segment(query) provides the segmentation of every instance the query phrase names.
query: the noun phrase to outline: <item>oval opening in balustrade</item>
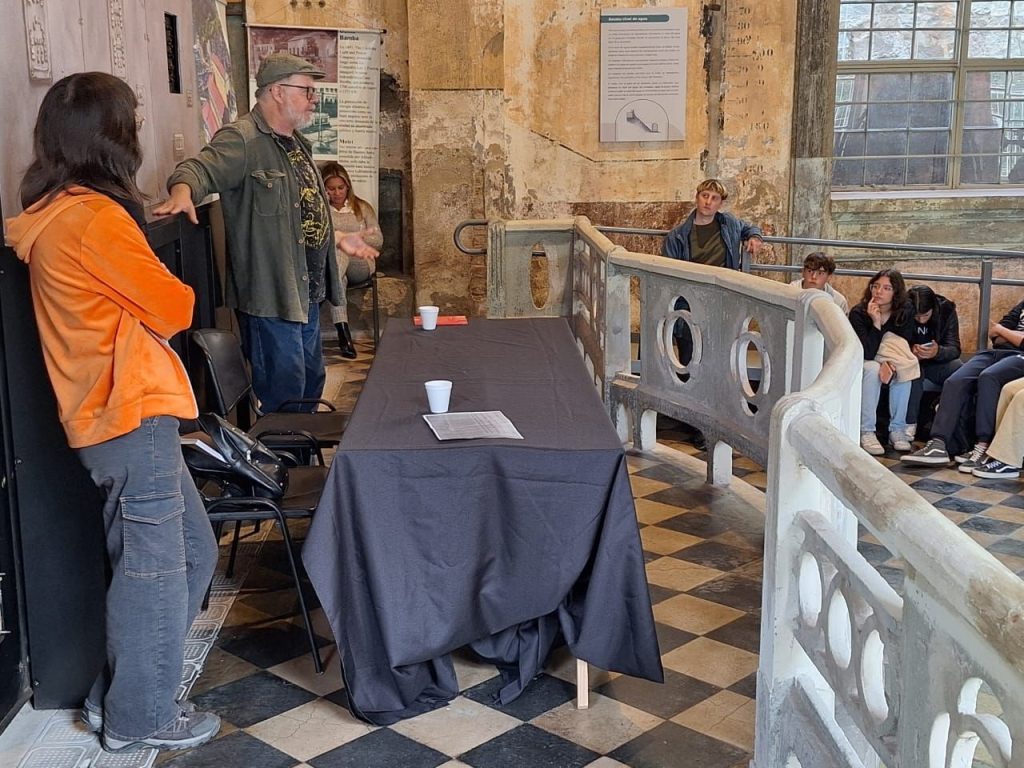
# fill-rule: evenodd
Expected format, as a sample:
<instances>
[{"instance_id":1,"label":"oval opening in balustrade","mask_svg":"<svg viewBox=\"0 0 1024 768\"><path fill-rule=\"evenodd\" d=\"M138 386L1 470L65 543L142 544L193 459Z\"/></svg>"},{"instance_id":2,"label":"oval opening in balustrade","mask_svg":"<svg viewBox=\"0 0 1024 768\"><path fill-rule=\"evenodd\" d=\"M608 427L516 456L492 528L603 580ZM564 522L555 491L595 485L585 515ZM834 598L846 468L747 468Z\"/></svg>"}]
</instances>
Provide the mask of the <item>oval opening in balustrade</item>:
<instances>
[{"instance_id":1,"label":"oval opening in balustrade","mask_svg":"<svg viewBox=\"0 0 1024 768\"><path fill-rule=\"evenodd\" d=\"M543 243L536 243L532 246L529 275L531 298L536 309L543 309L548 305L550 298L550 266L547 253Z\"/></svg>"},{"instance_id":2,"label":"oval opening in balustrade","mask_svg":"<svg viewBox=\"0 0 1024 768\"><path fill-rule=\"evenodd\" d=\"M700 362L702 355L702 336L699 328L694 319L689 300L680 294L671 300L661 331L662 352L672 371L681 382L688 382L695 366Z\"/></svg>"},{"instance_id":3,"label":"oval opening in balustrade","mask_svg":"<svg viewBox=\"0 0 1024 768\"><path fill-rule=\"evenodd\" d=\"M740 333L732 346L730 363L733 377L739 383L742 396L741 406L747 415L755 415L758 410L757 400L761 399L757 394L767 392L770 387L771 366L761 333L759 321L753 317L747 317L743 322Z\"/></svg>"},{"instance_id":4,"label":"oval opening in balustrade","mask_svg":"<svg viewBox=\"0 0 1024 768\"><path fill-rule=\"evenodd\" d=\"M829 606L827 620L827 642L832 658L841 669L848 669L852 656L852 629L850 613L847 601L841 591L837 590L833 593Z\"/></svg>"},{"instance_id":5,"label":"oval opening in balustrade","mask_svg":"<svg viewBox=\"0 0 1024 768\"><path fill-rule=\"evenodd\" d=\"M865 704L873 719L878 723L884 722L889 713L889 707L885 692L885 667L884 663L885 647L878 630L872 630L865 641L861 659L861 683Z\"/></svg>"},{"instance_id":6,"label":"oval opening in balustrade","mask_svg":"<svg viewBox=\"0 0 1024 768\"><path fill-rule=\"evenodd\" d=\"M822 606L822 585L818 562L814 556L808 553L803 553L801 560L799 574L799 607L802 620L807 627L813 628L817 625Z\"/></svg>"},{"instance_id":7,"label":"oval opening in balustrade","mask_svg":"<svg viewBox=\"0 0 1024 768\"><path fill-rule=\"evenodd\" d=\"M1003 720L1004 709L1000 700L987 682L977 677L967 679L962 687L958 700L958 711L965 722L965 731L961 734L957 745L963 752L959 763L952 762L953 766L962 764L966 768L984 768L1009 762L1012 754L1012 739L1008 726ZM1003 759L995 759L994 752ZM959 755L956 747L953 755Z\"/></svg>"}]
</instances>

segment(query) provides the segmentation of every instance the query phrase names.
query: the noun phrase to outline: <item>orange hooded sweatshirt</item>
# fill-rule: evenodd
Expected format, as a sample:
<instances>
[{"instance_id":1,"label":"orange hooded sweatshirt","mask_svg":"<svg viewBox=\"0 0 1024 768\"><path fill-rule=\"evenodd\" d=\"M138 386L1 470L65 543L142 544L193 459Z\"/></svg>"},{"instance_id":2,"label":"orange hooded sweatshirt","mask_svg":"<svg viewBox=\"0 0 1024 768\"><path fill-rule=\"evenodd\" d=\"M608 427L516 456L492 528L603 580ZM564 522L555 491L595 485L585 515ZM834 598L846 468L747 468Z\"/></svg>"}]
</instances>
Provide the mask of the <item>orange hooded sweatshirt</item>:
<instances>
[{"instance_id":1,"label":"orange hooded sweatshirt","mask_svg":"<svg viewBox=\"0 0 1024 768\"><path fill-rule=\"evenodd\" d=\"M108 197L77 186L47 202L41 201L7 223L7 241L30 269L32 300L45 362L56 395L60 418L72 448L91 446L135 430L144 418L161 415L194 418L198 411L185 368L166 340L191 325L194 299L192 289L175 278L156 257L140 229L124 208Z\"/></svg>"}]
</instances>

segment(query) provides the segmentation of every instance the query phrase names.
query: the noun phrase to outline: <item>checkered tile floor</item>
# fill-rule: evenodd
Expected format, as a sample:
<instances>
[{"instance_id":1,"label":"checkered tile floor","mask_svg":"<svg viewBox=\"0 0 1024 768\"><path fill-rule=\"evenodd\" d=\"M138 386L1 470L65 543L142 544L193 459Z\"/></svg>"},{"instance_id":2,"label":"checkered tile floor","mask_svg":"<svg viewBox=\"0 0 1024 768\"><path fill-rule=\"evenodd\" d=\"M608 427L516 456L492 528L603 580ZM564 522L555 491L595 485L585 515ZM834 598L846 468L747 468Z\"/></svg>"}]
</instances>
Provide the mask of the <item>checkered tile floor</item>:
<instances>
[{"instance_id":1,"label":"checkered tile floor","mask_svg":"<svg viewBox=\"0 0 1024 768\"><path fill-rule=\"evenodd\" d=\"M703 475L640 456L628 457L666 679L664 686L592 669L592 707L578 712L573 705L573 662L560 652L520 698L505 708L492 704L497 671L464 653L455 654L461 693L448 707L382 729L359 722L347 712L336 650L319 607L313 615L328 671L318 678L313 672L280 540L275 531L251 546L259 550L191 693L198 707L219 712L225 724L216 741L190 752L161 754L155 763L166 768L343 768L403 767L544 768L686 765L691 768L737 768L748 764L753 742L763 540L763 513L728 490L705 485ZM903 469L894 453L880 459L1016 572L1024 575L1024 507L1018 481L983 481L950 469ZM367 353L354 362L335 359L328 348L337 403L350 408L371 360ZM888 551L864 532L860 549L898 589L903 571ZM735 462L735 474L762 490L766 480L763 469L742 457ZM687 453L703 457L677 432L662 430L660 440ZM359 344L361 352L372 352L372 345Z\"/></svg>"}]
</instances>

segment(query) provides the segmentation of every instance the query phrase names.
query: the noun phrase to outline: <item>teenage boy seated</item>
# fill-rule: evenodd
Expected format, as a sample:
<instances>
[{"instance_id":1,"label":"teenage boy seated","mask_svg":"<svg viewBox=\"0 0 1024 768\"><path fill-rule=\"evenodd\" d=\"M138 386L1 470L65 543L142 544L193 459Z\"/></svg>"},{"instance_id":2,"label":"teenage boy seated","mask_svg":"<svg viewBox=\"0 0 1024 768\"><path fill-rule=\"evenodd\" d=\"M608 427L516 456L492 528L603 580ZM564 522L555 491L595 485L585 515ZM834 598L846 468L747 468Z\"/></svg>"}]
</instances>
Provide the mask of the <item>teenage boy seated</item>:
<instances>
[{"instance_id":1,"label":"teenage boy seated","mask_svg":"<svg viewBox=\"0 0 1024 768\"><path fill-rule=\"evenodd\" d=\"M836 269L835 261L824 252L819 251L809 254L804 260L801 276L790 283L792 285L798 285L803 289L816 289L826 292L846 315L849 311L848 300L829 283Z\"/></svg>"},{"instance_id":2,"label":"teenage boy seated","mask_svg":"<svg viewBox=\"0 0 1024 768\"><path fill-rule=\"evenodd\" d=\"M728 197L728 192L718 179L706 179L697 186L694 209L688 217L666 235L661 252L665 257L709 265L737 269L742 268L742 245L745 243L751 254L756 257L762 245L762 231L756 226L720 209Z\"/></svg>"}]
</instances>

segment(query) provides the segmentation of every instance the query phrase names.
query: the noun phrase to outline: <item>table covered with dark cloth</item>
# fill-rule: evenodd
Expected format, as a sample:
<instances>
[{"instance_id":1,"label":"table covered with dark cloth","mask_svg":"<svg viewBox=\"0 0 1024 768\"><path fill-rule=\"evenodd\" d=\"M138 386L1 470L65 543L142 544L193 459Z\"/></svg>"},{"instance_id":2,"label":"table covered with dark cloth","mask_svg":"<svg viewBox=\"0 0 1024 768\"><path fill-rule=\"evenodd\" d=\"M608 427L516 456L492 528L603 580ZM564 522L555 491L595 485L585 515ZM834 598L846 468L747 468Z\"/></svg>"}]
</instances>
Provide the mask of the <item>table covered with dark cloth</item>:
<instances>
[{"instance_id":1,"label":"table covered with dark cloth","mask_svg":"<svg viewBox=\"0 0 1024 768\"><path fill-rule=\"evenodd\" d=\"M466 645L497 665L502 675L501 701L512 701L541 669L560 632L574 655L598 667L658 681L663 677L636 519L623 450L564 319L472 320L465 326L441 326L430 332L417 329L409 319L390 320L332 467L303 549L303 560L338 644L350 706L356 715L382 726L444 705L459 692L449 652ZM423 418L428 409L423 382L434 378L453 381L450 412L501 410L525 438L438 441Z\"/></svg>"}]
</instances>

